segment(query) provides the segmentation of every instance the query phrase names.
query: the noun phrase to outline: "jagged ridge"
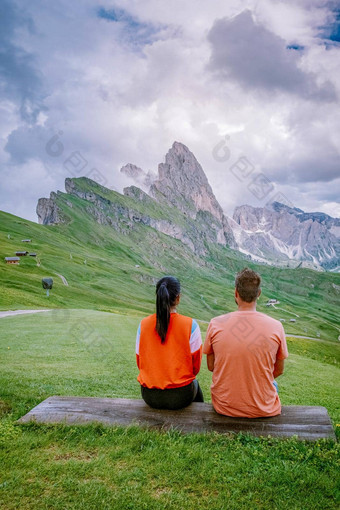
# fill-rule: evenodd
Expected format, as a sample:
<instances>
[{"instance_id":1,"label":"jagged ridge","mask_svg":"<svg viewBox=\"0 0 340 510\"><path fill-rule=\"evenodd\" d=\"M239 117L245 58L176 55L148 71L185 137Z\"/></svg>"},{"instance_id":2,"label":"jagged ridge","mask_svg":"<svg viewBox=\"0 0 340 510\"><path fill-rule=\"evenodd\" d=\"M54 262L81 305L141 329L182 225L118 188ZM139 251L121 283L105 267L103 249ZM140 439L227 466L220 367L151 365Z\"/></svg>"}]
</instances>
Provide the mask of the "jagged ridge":
<instances>
[{"instance_id":1,"label":"jagged ridge","mask_svg":"<svg viewBox=\"0 0 340 510\"><path fill-rule=\"evenodd\" d=\"M233 216L234 222L233 229L240 250L260 259L283 261L294 260L307 262L310 267L321 269L335 270L340 265L340 220L331 217L323 213L307 213L297 208L292 208L282 204L275 202L269 207L259 208L246 205L236 207Z\"/></svg>"},{"instance_id":2,"label":"jagged ridge","mask_svg":"<svg viewBox=\"0 0 340 510\"><path fill-rule=\"evenodd\" d=\"M158 175L145 171L133 164L127 163L120 171L142 186L147 192L135 186L124 188L124 195L109 190L86 178L65 179L65 187L67 194L74 195L86 201L85 209L98 223L109 225L118 231L126 233L137 224L147 226L181 241L198 255L206 255L210 245L217 244L237 249L258 261L281 265L293 260L301 262L309 267L336 270L340 265L340 249L339 245L340 221L322 213L306 213L300 209L288 207L275 202L271 207L257 208L245 205L236 207L232 220L226 216L216 198L201 166L191 151L184 145L175 141L165 157L165 162L158 165ZM38 201L37 212L40 223L53 224L67 221L67 211L59 206L57 200L58 194L52 192L49 199L43 198Z\"/></svg>"}]
</instances>

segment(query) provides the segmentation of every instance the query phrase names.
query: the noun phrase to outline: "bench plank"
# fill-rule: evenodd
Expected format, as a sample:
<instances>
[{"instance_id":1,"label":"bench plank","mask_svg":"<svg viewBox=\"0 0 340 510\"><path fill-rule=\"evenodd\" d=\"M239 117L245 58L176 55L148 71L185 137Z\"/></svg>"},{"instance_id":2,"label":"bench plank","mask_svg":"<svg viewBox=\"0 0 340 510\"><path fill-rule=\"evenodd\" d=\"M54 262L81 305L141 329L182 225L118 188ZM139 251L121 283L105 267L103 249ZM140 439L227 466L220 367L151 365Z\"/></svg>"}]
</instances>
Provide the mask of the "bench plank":
<instances>
[{"instance_id":1,"label":"bench plank","mask_svg":"<svg viewBox=\"0 0 340 510\"><path fill-rule=\"evenodd\" d=\"M131 399L119 399L88 397L58 396L52 396L42 402L17 421L20 425L31 422L42 423L85 424L97 422L108 425L121 425L125 426L135 424L164 430L175 428L185 433L198 432L238 433L239 432L250 433L257 436L288 437L295 435L302 440L317 440L321 438L329 438L335 440L335 434L326 408L319 406L283 406L281 415L268 418L235 418L223 416L216 413L210 403L193 403L186 408L178 411L158 410L153 409L146 405L143 400Z\"/></svg>"}]
</instances>

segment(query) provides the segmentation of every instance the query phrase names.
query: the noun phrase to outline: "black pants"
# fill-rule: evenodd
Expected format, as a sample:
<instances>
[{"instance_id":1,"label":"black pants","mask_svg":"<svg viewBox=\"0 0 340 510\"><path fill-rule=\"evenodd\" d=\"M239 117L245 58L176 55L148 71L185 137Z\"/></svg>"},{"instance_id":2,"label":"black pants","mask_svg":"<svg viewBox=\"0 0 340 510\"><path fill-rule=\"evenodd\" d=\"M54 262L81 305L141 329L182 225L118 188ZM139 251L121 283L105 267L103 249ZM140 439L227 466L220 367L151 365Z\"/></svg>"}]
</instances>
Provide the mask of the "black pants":
<instances>
[{"instance_id":1,"label":"black pants","mask_svg":"<svg viewBox=\"0 0 340 510\"><path fill-rule=\"evenodd\" d=\"M204 402L203 394L201 389L197 380L195 378L189 385L177 388L165 389L151 389L141 386L141 392L143 400L152 408L161 409L177 410L186 407L193 402Z\"/></svg>"}]
</instances>

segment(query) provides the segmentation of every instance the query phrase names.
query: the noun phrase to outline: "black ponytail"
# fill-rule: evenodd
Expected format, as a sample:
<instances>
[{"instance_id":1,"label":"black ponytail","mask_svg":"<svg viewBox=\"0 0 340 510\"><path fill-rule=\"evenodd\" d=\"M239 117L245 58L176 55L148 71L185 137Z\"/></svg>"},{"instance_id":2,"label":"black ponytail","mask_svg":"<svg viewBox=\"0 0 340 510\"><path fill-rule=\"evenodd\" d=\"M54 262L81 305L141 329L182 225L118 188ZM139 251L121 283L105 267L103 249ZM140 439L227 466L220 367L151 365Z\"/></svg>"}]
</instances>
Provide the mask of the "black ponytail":
<instances>
[{"instance_id":1,"label":"black ponytail","mask_svg":"<svg viewBox=\"0 0 340 510\"><path fill-rule=\"evenodd\" d=\"M156 323L156 330L161 339L161 343L164 343L165 341L170 319L170 311L171 307L175 305L176 299L180 293L180 285L179 281L175 278L171 276L166 276L159 280L156 285L156 314L157 318Z\"/></svg>"}]
</instances>

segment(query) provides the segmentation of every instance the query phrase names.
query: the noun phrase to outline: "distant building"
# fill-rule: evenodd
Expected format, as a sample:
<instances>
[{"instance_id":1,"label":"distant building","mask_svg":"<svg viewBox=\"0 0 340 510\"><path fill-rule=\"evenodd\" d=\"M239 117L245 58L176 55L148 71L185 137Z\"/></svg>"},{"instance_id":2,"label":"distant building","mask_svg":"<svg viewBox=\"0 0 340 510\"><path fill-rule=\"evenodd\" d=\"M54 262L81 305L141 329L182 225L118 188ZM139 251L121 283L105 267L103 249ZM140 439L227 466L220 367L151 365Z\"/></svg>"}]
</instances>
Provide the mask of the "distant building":
<instances>
[{"instance_id":1,"label":"distant building","mask_svg":"<svg viewBox=\"0 0 340 510\"><path fill-rule=\"evenodd\" d=\"M22 256L26 256L28 255L28 251L17 251L16 254L16 256L20 257Z\"/></svg>"},{"instance_id":2,"label":"distant building","mask_svg":"<svg viewBox=\"0 0 340 510\"><path fill-rule=\"evenodd\" d=\"M280 319L279 318L280 322L285 322L285 319L281 318Z\"/></svg>"},{"instance_id":3,"label":"distant building","mask_svg":"<svg viewBox=\"0 0 340 510\"><path fill-rule=\"evenodd\" d=\"M29 243L31 242L31 239L26 239L22 240L22 242Z\"/></svg>"},{"instance_id":4,"label":"distant building","mask_svg":"<svg viewBox=\"0 0 340 510\"><path fill-rule=\"evenodd\" d=\"M36 257L38 255L35 253L29 253L28 255L32 257Z\"/></svg>"},{"instance_id":5,"label":"distant building","mask_svg":"<svg viewBox=\"0 0 340 510\"><path fill-rule=\"evenodd\" d=\"M279 304L280 302L276 299L269 299L266 304L267 307L272 306L275 304Z\"/></svg>"},{"instance_id":6,"label":"distant building","mask_svg":"<svg viewBox=\"0 0 340 510\"><path fill-rule=\"evenodd\" d=\"M290 319L290 322L295 323L296 321L296 319Z\"/></svg>"},{"instance_id":7,"label":"distant building","mask_svg":"<svg viewBox=\"0 0 340 510\"><path fill-rule=\"evenodd\" d=\"M5 260L7 264L19 264L20 260L20 257L5 257Z\"/></svg>"}]
</instances>

